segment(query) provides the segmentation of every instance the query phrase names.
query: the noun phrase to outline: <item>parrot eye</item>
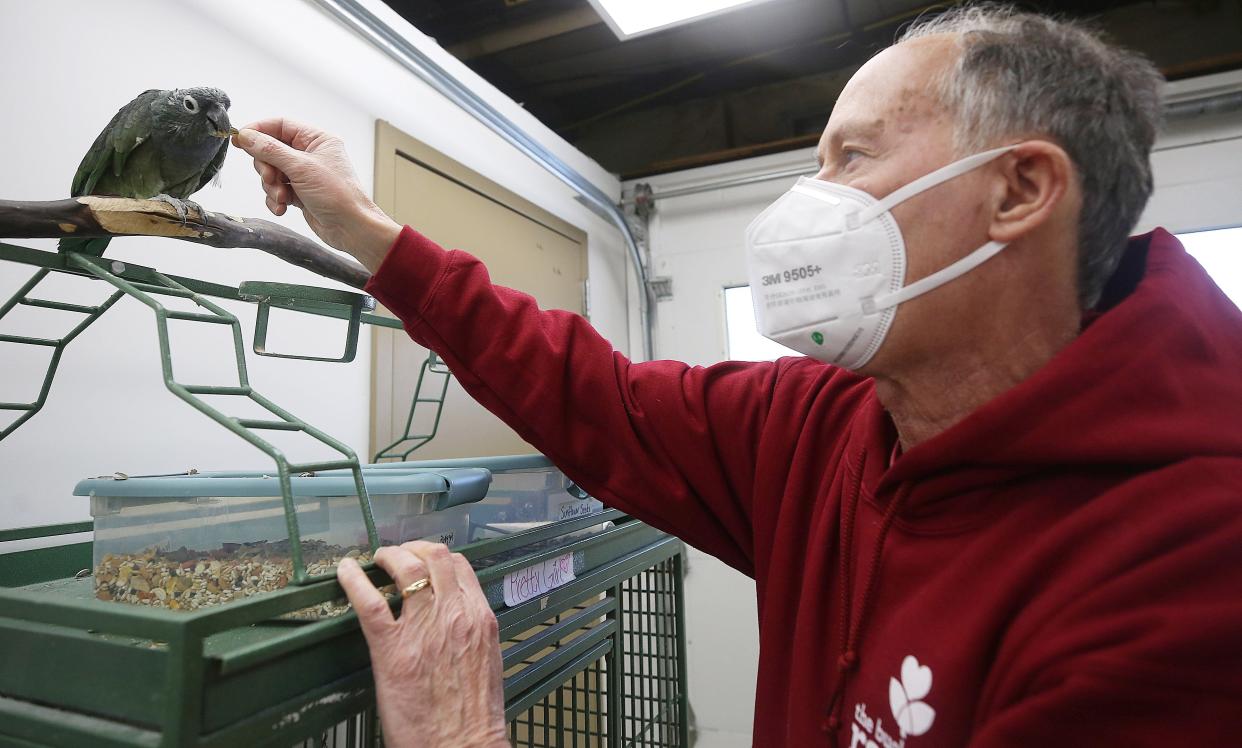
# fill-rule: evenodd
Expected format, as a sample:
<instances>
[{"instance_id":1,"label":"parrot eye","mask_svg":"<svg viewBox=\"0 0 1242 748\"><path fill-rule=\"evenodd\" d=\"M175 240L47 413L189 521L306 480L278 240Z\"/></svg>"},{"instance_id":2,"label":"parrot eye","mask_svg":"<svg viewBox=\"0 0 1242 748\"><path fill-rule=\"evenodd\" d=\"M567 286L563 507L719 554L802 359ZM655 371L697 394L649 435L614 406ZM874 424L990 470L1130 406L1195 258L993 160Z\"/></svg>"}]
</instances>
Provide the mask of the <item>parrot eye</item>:
<instances>
[{"instance_id":1,"label":"parrot eye","mask_svg":"<svg viewBox=\"0 0 1242 748\"><path fill-rule=\"evenodd\" d=\"M198 104L194 97L186 95L183 100L183 105L186 110L191 113L196 113L199 108Z\"/></svg>"}]
</instances>

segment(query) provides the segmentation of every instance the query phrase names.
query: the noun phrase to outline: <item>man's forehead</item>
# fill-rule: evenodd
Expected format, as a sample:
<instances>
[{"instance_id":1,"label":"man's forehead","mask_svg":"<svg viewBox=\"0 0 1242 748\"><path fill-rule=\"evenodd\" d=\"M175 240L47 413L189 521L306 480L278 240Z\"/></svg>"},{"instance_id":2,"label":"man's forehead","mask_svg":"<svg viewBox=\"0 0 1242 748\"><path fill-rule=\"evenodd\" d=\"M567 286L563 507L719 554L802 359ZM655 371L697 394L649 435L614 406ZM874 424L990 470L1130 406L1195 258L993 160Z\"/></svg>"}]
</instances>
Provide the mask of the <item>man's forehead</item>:
<instances>
[{"instance_id":1,"label":"man's forehead","mask_svg":"<svg viewBox=\"0 0 1242 748\"><path fill-rule=\"evenodd\" d=\"M839 100L858 105L863 112L868 104L875 106L899 106L913 97L926 98L930 95L934 84L960 52L954 37L947 35L937 35L912 40L887 48L872 58L854 74L843 89Z\"/></svg>"},{"instance_id":2,"label":"man's forehead","mask_svg":"<svg viewBox=\"0 0 1242 748\"><path fill-rule=\"evenodd\" d=\"M833 116L830 120L828 128L829 137L841 140L846 140L854 138L877 138L883 135L888 120L887 113L876 107L869 111L844 113L839 116Z\"/></svg>"},{"instance_id":3,"label":"man's forehead","mask_svg":"<svg viewBox=\"0 0 1242 748\"><path fill-rule=\"evenodd\" d=\"M846 85L837 101L821 142L821 149L831 141L839 142L853 138L880 138L888 129L904 129L913 121L924 120L939 113L943 107L934 90L935 79L954 58L958 49L952 36L936 35L905 42L882 51L859 69Z\"/></svg>"}]
</instances>

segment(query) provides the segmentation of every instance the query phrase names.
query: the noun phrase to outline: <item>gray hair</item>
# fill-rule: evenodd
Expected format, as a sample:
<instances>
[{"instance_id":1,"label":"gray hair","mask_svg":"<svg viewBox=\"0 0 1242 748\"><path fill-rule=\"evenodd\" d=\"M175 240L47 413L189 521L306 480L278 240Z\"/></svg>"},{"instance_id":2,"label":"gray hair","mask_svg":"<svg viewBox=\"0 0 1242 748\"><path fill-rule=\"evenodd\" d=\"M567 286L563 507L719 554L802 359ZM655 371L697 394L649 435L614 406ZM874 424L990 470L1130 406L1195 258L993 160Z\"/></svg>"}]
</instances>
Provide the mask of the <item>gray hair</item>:
<instances>
[{"instance_id":1,"label":"gray hair","mask_svg":"<svg viewBox=\"0 0 1242 748\"><path fill-rule=\"evenodd\" d=\"M1129 235L1154 189L1149 155L1162 122L1162 76L1149 60L1104 41L1100 34L1076 22L1023 12L1006 5L989 3L955 8L933 18L917 21L901 35L899 42L939 34L957 34L962 52L940 84L940 96L955 118L955 146L964 153L1004 144L1016 137L1047 137L1065 149L1078 171L1083 200L1078 231L1079 299L1084 308L1094 307L1121 258Z\"/></svg>"}]
</instances>

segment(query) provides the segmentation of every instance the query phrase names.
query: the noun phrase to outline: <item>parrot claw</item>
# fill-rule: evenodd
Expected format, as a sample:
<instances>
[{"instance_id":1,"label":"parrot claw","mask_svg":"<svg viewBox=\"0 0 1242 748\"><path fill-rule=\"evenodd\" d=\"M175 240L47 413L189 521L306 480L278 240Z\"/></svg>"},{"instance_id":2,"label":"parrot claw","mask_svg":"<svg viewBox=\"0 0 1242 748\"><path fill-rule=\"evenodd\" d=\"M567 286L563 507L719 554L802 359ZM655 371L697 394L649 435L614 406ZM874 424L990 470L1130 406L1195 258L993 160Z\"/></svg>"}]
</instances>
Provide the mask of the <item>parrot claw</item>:
<instances>
[{"instance_id":1,"label":"parrot claw","mask_svg":"<svg viewBox=\"0 0 1242 748\"><path fill-rule=\"evenodd\" d=\"M201 215L205 215L205 212L200 205L192 201L179 199L162 193L151 198L153 200L166 203L176 210L182 224L185 225L188 220L188 210L193 209Z\"/></svg>"}]
</instances>

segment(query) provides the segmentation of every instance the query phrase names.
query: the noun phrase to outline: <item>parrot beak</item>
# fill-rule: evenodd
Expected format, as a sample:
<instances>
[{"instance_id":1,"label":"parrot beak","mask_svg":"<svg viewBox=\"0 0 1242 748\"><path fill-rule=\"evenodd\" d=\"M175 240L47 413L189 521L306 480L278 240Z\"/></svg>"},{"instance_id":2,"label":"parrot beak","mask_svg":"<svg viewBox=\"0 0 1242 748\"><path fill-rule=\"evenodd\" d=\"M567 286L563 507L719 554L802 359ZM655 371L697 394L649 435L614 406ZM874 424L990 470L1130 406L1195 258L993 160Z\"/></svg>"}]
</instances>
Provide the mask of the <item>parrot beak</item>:
<instances>
[{"instance_id":1,"label":"parrot beak","mask_svg":"<svg viewBox=\"0 0 1242 748\"><path fill-rule=\"evenodd\" d=\"M227 139L238 132L230 126L229 119L227 114L223 107L215 106L206 114L209 121L215 129L212 134L216 137L223 139Z\"/></svg>"}]
</instances>

